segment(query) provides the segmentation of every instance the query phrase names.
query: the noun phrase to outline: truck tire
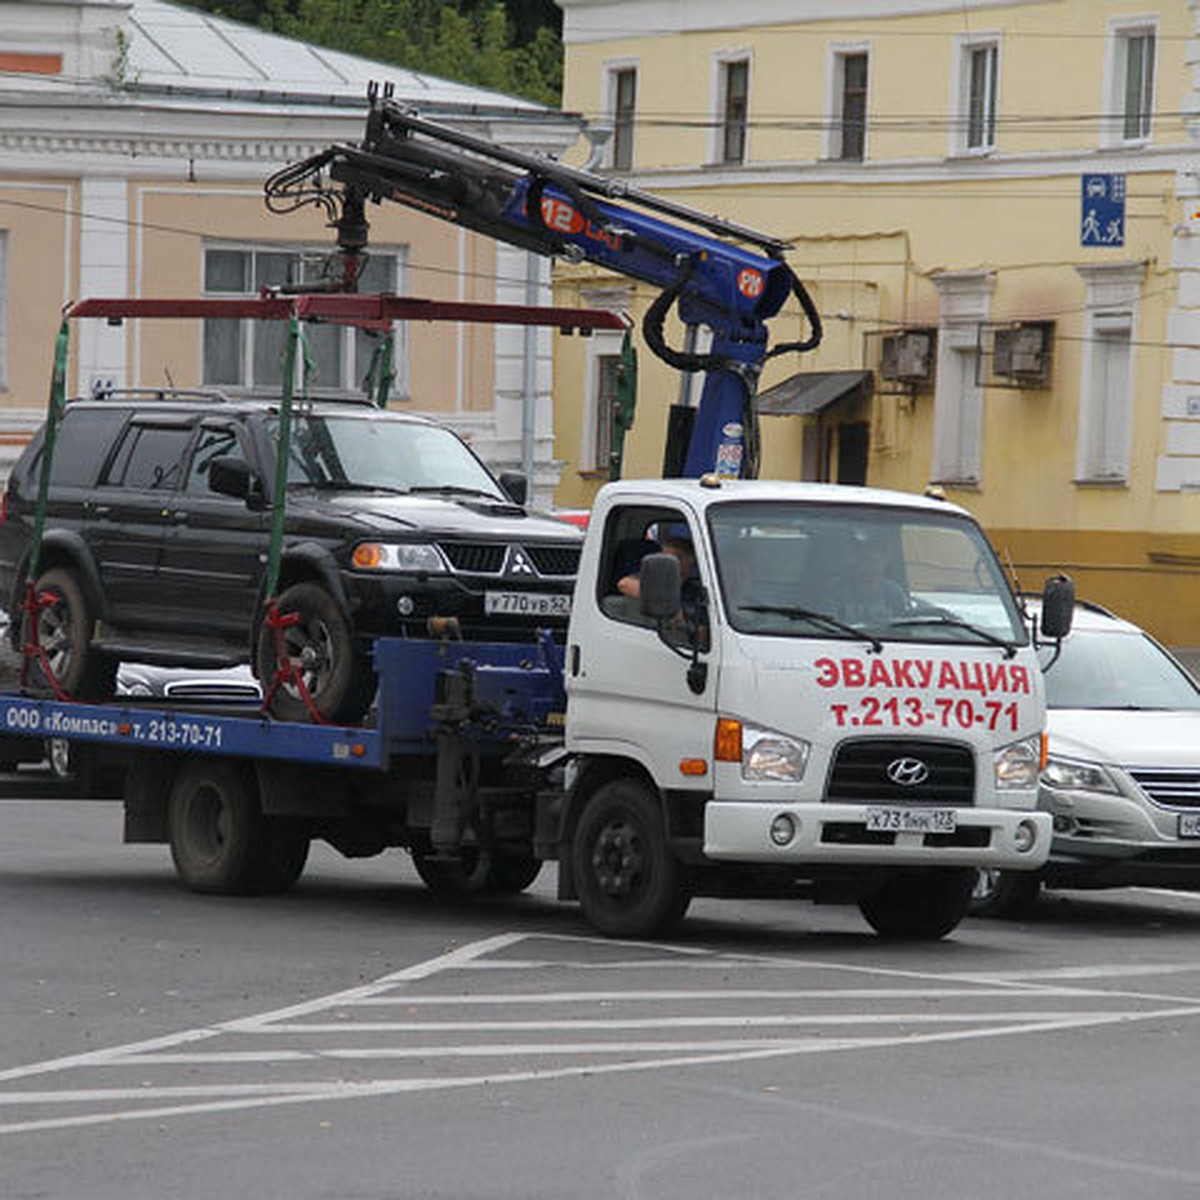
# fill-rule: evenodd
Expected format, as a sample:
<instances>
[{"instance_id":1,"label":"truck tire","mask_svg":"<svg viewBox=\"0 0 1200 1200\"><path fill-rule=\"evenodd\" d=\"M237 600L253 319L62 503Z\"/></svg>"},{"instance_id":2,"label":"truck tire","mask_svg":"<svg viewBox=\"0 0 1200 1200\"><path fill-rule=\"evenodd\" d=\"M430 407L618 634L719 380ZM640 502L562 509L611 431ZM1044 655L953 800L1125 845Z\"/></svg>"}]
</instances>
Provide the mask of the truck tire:
<instances>
[{"instance_id":1,"label":"truck tire","mask_svg":"<svg viewBox=\"0 0 1200 1200\"><path fill-rule=\"evenodd\" d=\"M488 874L488 891L500 895L515 895L524 891L534 883L541 871L543 861L531 855L493 855Z\"/></svg>"},{"instance_id":2,"label":"truck tire","mask_svg":"<svg viewBox=\"0 0 1200 1200\"><path fill-rule=\"evenodd\" d=\"M969 911L972 916L991 918L1016 918L1029 915L1036 906L1040 896L1041 882L1039 872L1015 872L992 869L982 869L977 872L971 898Z\"/></svg>"},{"instance_id":3,"label":"truck tire","mask_svg":"<svg viewBox=\"0 0 1200 1200\"><path fill-rule=\"evenodd\" d=\"M936 941L952 932L968 913L976 877L974 869L942 868L922 872L900 873L889 878L881 887L860 899L859 908L866 920L881 937L891 940Z\"/></svg>"},{"instance_id":4,"label":"truck tire","mask_svg":"<svg viewBox=\"0 0 1200 1200\"><path fill-rule=\"evenodd\" d=\"M302 875L310 850L311 840L305 827L295 819L266 817L267 847L253 892L262 895L278 895L290 890Z\"/></svg>"},{"instance_id":5,"label":"truck tire","mask_svg":"<svg viewBox=\"0 0 1200 1200\"><path fill-rule=\"evenodd\" d=\"M487 890L491 868L491 857L489 852L481 850L476 845L463 845L457 858L439 858L429 848L412 848L412 860L418 875L429 891L442 898L462 898L481 894Z\"/></svg>"},{"instance_id":6,"label":"truck tire","mask_svg":"<svg viewBox=\"0 0 1200 1200\"><path fill-rule=\"evenodd\" d=\"M180 879L190 889L199 893L222 895L249 895L264 890L264 884L271 883L271 829L262 813L251 775L234 763L197 760L184 766L177 776L168 801L168 836L173 860Z\"/></svg>"},{"instance_id":7,"label":"truck tire","mask_svg":"<svg viewBox=\"0 0 1200 1200\"><path fill-rule=\"evenodd\" d=\"M282 630L286 654L297 667L315 707L324 719L336 724L354 724L360 720L372 703L377 681L354 636L352 625L333 595L323 585L307 580L286 588L276 602L280 614L296 614L298 622ZM312 718L296 687L285 683L275 690L270 709L278 719L305 722ZM264 687L270 689L278 663L274 631L264 624L259 634L256 656L257 673Z\"/></svg>"},{"instance_id":8,"label":"truck tire","mask_svg":"<svg viewBox=\"0 0 1200 1200\"><path fill-rule=\"evenodd\" d=\"M49 569L38 577L35 589L38 595L48 597L51 602L38 610L35 631L37 643L43 648L50 668L59 687L70 696L83 700L104 700L114 695L118 663L108 656L94 650L91 645L95 622L95 614L74 571L67 567ZM30 660L28 676L32 690L37 694L52 694L53 688L37 658Z\"/></svg>"},{"instance_id":9,"label":"truck tire","mask_svg":"<svg viewBox=\"0 0 1200 1200\"><path fill-rule=\"evenodd\" d=\"M618 778L601 785L585 804L576 829L572 852L572 865L578 895L585 916L596 929L609 936L653 937L670 931L682 918L691 900L681 865L667 842L662 811L656 795L644 782L630 778Z\"/></svg>"}]
</instances>

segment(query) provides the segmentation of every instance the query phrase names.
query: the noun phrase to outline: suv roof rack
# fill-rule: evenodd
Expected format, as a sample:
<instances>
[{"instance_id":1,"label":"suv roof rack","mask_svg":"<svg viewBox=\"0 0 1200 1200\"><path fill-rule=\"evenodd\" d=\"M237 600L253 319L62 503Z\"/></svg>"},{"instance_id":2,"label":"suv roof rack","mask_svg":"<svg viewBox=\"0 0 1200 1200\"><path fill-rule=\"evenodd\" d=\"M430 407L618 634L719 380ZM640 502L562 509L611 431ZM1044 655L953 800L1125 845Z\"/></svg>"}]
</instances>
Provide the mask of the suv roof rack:
<instances>
[{"instance_id":1,"label":"suv roof rack","mask_svg":"<svg viewBox=\"0 0 1200 1200\"><path fill-rule=\"evenodd\" d=\"M118 388L99 385L93 387L90 393L80 395L72 399L79 400L116 400L185 401L199 403L230 403L230 397L219 389L153 388Z\"/></svg>"}]
</instances>

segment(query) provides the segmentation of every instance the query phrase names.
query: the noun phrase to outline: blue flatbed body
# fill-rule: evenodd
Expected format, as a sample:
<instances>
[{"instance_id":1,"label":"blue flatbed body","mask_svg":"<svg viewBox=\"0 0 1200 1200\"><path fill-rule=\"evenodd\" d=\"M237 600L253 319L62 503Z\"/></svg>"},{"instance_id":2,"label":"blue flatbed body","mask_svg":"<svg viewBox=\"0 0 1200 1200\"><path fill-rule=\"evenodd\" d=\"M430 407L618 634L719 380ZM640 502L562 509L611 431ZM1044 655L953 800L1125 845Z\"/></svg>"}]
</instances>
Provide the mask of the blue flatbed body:
<instances>
[{"instance_id":1,"label":"blue flatbed body","mask_svg":"<svg viewBox=\"0 0 1200 1200\"><path fill-rule=\"evenodd\" d=\"M128 750L203 754L343 767L353 770L385 770L393 757L436 754L441 680L445 675L469 676L475 724L485 746L489 743L500 751L515 738L552 727L564 707L560 650L546 634L533 643L488 643L384 638L376 641L373 654L380 686L373 724L349 727L315 723L278 721L249 706L239 711L138 701L89 703L12 694L0 695L0 733L32 738L62 738Z\"/></svg>"}]
</instances>

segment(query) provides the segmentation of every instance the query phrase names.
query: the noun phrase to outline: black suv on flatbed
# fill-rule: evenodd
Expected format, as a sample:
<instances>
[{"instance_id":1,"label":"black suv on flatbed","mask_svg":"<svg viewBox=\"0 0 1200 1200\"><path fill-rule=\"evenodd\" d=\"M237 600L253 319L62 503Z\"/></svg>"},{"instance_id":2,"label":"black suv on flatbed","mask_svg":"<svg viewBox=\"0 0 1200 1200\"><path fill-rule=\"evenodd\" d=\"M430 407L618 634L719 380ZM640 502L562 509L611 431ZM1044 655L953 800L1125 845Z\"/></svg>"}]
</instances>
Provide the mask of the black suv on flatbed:
<instances>
[{"instance_id":1,"label":"black suv on flatbed","mask_svg":"<svg viewBox=\"0 0 1200 1200\"><path fill-rule=\"evenodd\" d=\"M275 636L263 623L279 411L277 401L233 399L211 392L119 393L67 403L54 448L38 583L38 639L63 690L89 700L111 695L119 661L140 661L175 666L215 666L250 661L265 684L275 675ZM321 716L336 722L355 722L368 710L376 688L368 648L375 636L428 636L432 629L496 641L530 638L537 627L565 628L582 535L566 523L525 511L521 477L500 483L454 432L426 419L343 401L298 401L294 409L277 607L295 618L284 630L287 656L297 665ZM10 612L14 643L19 642L45 429L33 439L11 472L0 518L0 587ZM272 708L280 718L307 719L298 687L279 688Z\"/></svg>"}]
</instances>

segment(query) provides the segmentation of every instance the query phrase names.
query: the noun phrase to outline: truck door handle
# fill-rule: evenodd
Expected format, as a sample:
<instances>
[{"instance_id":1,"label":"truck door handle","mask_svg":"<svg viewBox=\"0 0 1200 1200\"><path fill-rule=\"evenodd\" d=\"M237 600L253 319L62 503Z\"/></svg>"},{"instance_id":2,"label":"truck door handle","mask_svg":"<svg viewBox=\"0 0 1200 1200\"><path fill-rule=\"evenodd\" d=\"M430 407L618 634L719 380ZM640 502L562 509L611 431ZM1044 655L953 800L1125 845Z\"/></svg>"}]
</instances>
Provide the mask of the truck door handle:
<instances>
[{"instance_id":1,"label":"truck door handle","mask_svg":"<svg viewBox=\"0 0 1200 1200\"><path fill-rule=\"evenodd\" d=\"M92 515L97 518L104 519L111 517L112 513L112 508L108 505L103 505L93 504L89 506Z\"/></svg>"},{"instance_id":2,"label":"truck door handle","mask_svg":"<svg viewBox=\"0 0 1200 1200\"><path fill-rule=\"evenodd\" d=\"M171 520L177 524L184 524L188 522L189 514L187 510L176 510L171 513Z\"/></svg>"},{"instance_id":3,"label":"truck door handle","mask_svg":"<svg viewBox=\"0 0 1200 1200\"><path fill-rule=\"evenodd\" d=\"M578 676L580 669L580 646L577 644L572 644L569 649L569 669L572 677Z\"/></svg>"}]
</instances>

